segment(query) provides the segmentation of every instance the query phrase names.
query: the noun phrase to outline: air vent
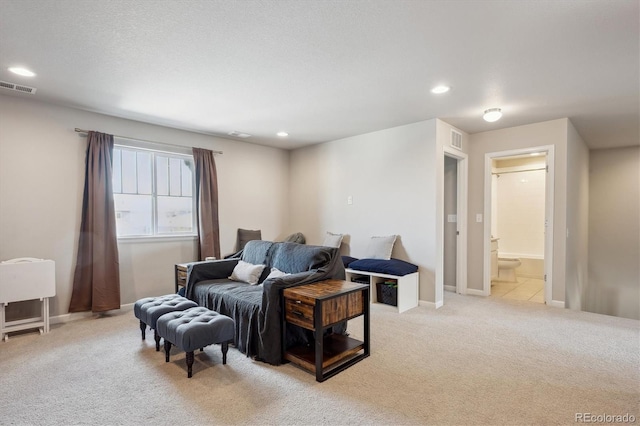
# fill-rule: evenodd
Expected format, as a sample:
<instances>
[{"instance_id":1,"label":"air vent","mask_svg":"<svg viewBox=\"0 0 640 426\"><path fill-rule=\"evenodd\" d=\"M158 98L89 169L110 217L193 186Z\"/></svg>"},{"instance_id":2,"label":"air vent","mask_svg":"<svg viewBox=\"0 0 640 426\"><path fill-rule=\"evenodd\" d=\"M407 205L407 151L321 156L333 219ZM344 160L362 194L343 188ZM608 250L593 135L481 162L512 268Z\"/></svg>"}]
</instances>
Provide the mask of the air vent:
<instances>
[{"instance_id":1,"label":"air vent","mask_svg":"<svg viewBox=\"0 0 640 426\"><path fill-rule=\"evenodd\" d=\"M457 150L462 150L462 135L459 133L453 130L451 130L451 140L450 145L454 148L459 149Z\"/></svg>"},{"instance_id":2,"label":"air vent","mask_svg":"<svg viewBox=\"0 0 640 426\"><path fill-rule=\"evenodd\" d=\"M228 135L235 137L242 138L248 138L252 136L249 134L243 133L236 131L233 131L228 133Z\"/></svg>"},{"instance_id":3,"label":"air vent","mask_svg":"<svg viewBox=\"0 0 640 426\"><path fill-rule=\"evenodd\" d=\"M37 89L35 88L17 84L12 83L4 81L0 81L0 87L10 90L17 91L30 94L35 94L35 93Z\"/></svg>"}]
</instances>

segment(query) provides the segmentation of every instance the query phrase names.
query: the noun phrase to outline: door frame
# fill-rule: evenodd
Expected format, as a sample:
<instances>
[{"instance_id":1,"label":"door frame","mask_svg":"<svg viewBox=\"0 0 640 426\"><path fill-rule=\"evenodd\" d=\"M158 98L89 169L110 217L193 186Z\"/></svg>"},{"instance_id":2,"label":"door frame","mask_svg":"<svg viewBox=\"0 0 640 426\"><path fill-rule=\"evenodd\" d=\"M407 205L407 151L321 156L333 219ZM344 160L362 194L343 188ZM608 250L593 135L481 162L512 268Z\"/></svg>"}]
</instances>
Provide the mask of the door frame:
<instances>
[{"instance_id":1,"label":"door frame","mask_svg":"<svg viewBox=\"0 0 640 426\"><path fill-rule=\"evenodd\" d=\"M444 157L449 157L457 160L457 169L456 226L458 232L456 242L456 292L460 294L467 294L467 232L468 168L468 155L462 152L445 145L442 161L444 165ZM444 234L440 246L444 254ZM444 201L440 204L443 211L442 218L445 219L444 210ZM444 221L441 225L444 227Z\"/></svg>"},{"instance_id":2,"label":"door frame","mask_svg":"<svg viewBox=\"0 0 640 426\"><path fill-rule=\"evenodd\" d=\"M545 183L545 232L544 255L544 294L545 304L552 305L552 297L553 279L552 275L553 267L553 249L554 233L553 220L555 211L554 206L554 144L533 147L488 153L485 154L484 205L484 227L483 262L484 268L482 294L488 297L491 293L491 219L492 187L491 183L492 169L492 160L507 157L530 154L537 152L544 152L546 156L547 172Z\"/></svg>"}]
</instances>

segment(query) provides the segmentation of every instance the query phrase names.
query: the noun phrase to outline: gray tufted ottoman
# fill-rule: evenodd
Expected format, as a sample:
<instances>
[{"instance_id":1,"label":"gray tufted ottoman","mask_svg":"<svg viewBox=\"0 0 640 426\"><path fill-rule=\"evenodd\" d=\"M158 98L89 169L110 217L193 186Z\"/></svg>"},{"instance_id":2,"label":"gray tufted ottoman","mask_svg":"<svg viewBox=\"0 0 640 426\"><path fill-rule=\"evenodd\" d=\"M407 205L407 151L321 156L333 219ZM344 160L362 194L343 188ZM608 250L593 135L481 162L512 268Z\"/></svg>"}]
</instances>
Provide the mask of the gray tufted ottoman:
<instances>
[{"instance_id":1,"label":"gray tufted ottoman","mask_svg":"<svg viewBox=\"0 0 640 426\"><path fill-rule=\"evenodd\" d=\"M142 334L142 340L145 340L145 331L147 324L151 329L156 330L156 324L159 317L167 313L177 311L182 311L186 309L199 306L194 302L176 294L163 295L165 296L143 298L137 301L134 306L134 314L140 321L140 327ZM156 345L156 351L159 351L160 345L160 337L156 331L154 334Z\"/></svg>"},{"instance_id":2,"label":"gray tufted ottoman","mask_svg":"<svg viewBox=\"0 0 640 426\"><path fill-rule=\"evenodd\" d=\"M234 339L235 331L235 321L229 317L203 307L194 307L184 311L167 313L158 319L156 331L163 338L166 356L166 362L169 362L170 350L173 343L186 353L186 359L188 370L188 378L192 378L192 367L194 360L194 351L198 348L202 349L206 346L213 344L221 344L223 359L223 364L226 364L226 357L228 349L228 343Z\"/></svg>"}]
</instances>

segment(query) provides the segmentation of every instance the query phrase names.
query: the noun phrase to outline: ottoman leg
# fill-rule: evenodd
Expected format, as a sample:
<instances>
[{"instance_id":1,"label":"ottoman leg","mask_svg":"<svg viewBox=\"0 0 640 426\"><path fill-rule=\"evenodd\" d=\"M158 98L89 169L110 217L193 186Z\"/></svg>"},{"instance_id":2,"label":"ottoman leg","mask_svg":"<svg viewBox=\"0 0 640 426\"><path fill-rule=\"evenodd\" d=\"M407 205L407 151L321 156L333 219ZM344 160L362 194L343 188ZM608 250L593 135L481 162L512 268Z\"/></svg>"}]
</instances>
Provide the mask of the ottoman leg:
<instances>
[{"instance_id":1,"label":"ottoman leg","mask_svg":"<svg viewBox=\"0 0 640 426\"><path fill-rule=\"evenodd\" d=\"M188 378L191 378L192 376L192 368L194 361L194 352L192 351L188 352L186 352L186 360L188 372Z\"/></svg>"},{"instance_id":2,"label":"ottoman leg","mask_svg":"<svg viewBox=\"0 0 640 426\"><path fill-rule=\"evenodd\" d=\"M142 335L142 340L145 340L146 334L146 325L141 319L140 321L140 328Z\"/></svg>"},{"instance_id":3,"label":"ottoman leg","mask_svg":"<svg viewBox=\"0 0 640 426\"><path fill-rule=\"evenodd\" d=\"M223 365L226 364L227 355L228 349L228 343L230 342L223 342L221 345L222 352L223 358Z\"/></svg>"},{"instance_id":4,"label":"ottoman leg","mask_svg":"<svg viewBox=\"0 0 640 426\"><path fill-rule=\"evenodd\" d=\"M161 337L158 335L156 330L154 330L154 335L156 346L156 351L159 351L160 349L160 341Z\"/></svg>"},{"instance_id":5,"label":"ottoman leg","mask_svg":"<svg viewBox=\"0 0 640 426\"><path fill-rule=\"evenodd\" d=\"M164 340L165 358L165 362L169 362L170 358L170 352L172 344L166 339Z\"/></svg>"}]
</instances>

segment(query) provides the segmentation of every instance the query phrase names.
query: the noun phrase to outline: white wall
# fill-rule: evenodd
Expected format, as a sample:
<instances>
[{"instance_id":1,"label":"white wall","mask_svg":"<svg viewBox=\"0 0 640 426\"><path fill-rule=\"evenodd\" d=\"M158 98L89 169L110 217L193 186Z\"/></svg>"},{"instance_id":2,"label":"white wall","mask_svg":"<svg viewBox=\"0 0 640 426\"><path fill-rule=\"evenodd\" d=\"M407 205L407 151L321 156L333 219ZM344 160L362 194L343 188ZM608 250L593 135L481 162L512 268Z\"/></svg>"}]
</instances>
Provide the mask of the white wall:
<instances>
[{"instance_id":1,"label":"white wall","mask_svg":"<svg viewBox=\"0 0 640 426\"><path fill-rule=\"evenodd\" d=\"M362 257L371 236L399 235L392 256L418 265L420 269L420 299L433 302L435 298L435 275L437 258L436 235L436 163L444 162L436 153L436 119L294 150L291 155L291 225L293 230L303 232L310 244L321 244L325 231L348 234L342 249L343 253L356 257ZM353 198L353 205L346 204L349 196Z\"/></svg>"},{"instance_id":2,"label":"white wall","mask_svg":"<svg viewBox=\"0 0 640 426\"><path fill-rule=\"evenodd\" d=\"M569 120L567 128L567 190L566 271L566 307L577 310L584 310L585 293L588 287L589 275L588 269L589 251L589 151L586 145Z\"/></svg>"},{"instance_id":3,"label":"white wall","mask_svg":"<svg viewBox=\"0 0 640 426\"><path fill-rule=\"evenodd\" d=\"M535 157L535 162L527 158L495 161L496 165L495 171L499 175L493 175L495 182L495 192L492 192L492 197L495 201L495 212L492 208L492 222L495 221L496 227L491 229L493 237L499 238L499 256L520 258L543 259L544 255L545 189L546 174L544 157Z\"/></svg>"},{"instance_id":4,"label":"white wall","mask_svg":"<svg viewBox=\"0 0 640 426\"><path fill-rule=\"evenodd\" d=\"M289 153L283 150L147 124L40 102L22 97L0 95L0 260L26 256L53 259L56 263L56 295L51 304L51 316L66 314L71 294L82 202L86 140L73 131L75 127L177 145L194 146L224 151L215 157L218 175L221 240L221 252L227 255L235 250L237 228L261 229L263 239L276 239L286 236L289 216L288 192L289 174ZM173 264L195 259L195 241L189 239L172 242L131 242L119 244L121 277L121 303L128 304L143 296L158 295L173 291ZM17 314L9 311L8 316Z\"/></svg>"},{"instance_id":5,"label":"white wall","mask_svg":"<svg viewBox=\"0 0 640 426\"><path fill-rule=\"evenodd\" d=\"M484 188L485 154L549 145L554 145L555 155L554 239L553 244L554 259L553 268L553 289L552 300L562 303L565 299L565 260L566 244L565 240L566 222L566 209L567 179L566 175L567 153L567 133L568 119L559 119L545 122L479 133L470 135L469 148L469 207L468 218L469 222L468 243L468 288L481 291L483 287L484 259L484 223L475 222L476 214L484 214L484 205L485 199Z\"/></svg>"},{"instance_id":6,"label":"white wall","mask_svg":"<svg viewBox=\"0 0 640 426\"><path fill-rule=\"evenodd\" d=\"M640 319L640 161L640 147L635 147L590 151L589 197L589 244L588 263L589 279L586 287L582 292L583 298L582 309L587 311L636 319Z\"/></svg>"}]
</instances>

